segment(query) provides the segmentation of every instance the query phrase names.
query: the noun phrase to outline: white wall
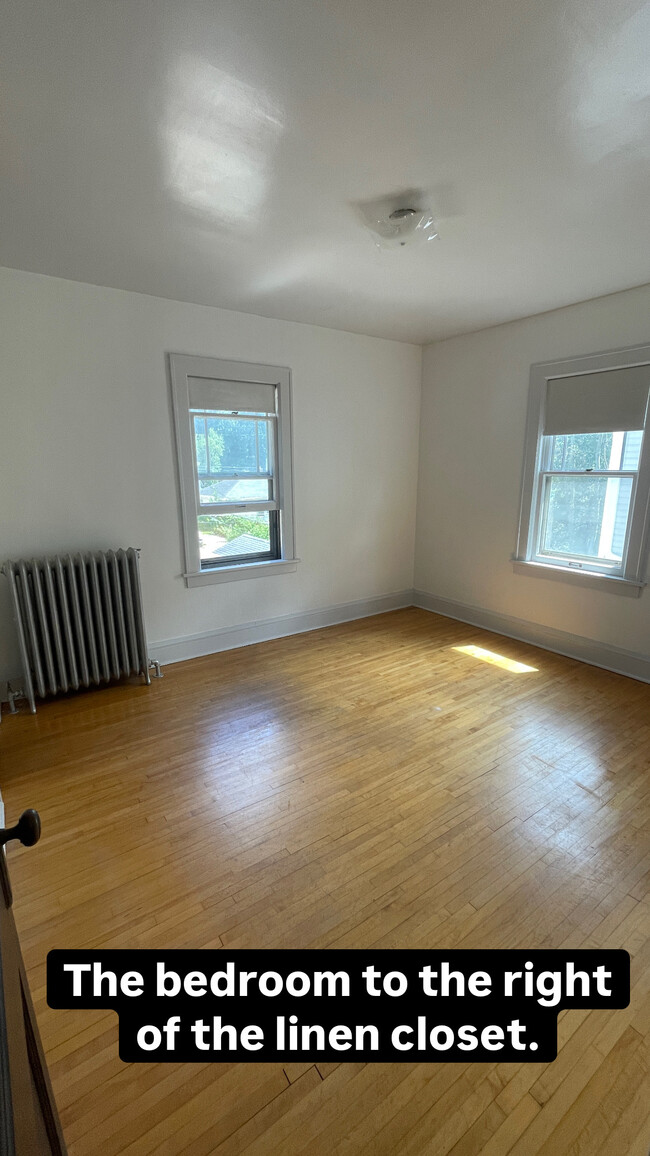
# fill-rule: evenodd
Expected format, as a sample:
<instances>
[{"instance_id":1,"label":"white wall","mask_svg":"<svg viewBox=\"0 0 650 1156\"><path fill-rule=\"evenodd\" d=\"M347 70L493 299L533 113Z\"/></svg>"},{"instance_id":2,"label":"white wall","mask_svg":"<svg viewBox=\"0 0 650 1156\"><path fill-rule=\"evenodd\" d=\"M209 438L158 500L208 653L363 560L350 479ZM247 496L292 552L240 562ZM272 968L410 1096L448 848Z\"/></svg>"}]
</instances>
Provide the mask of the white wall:
<instances>
[{"instance_id":1,"label":"white wall","mask_svg":"<svg viewBox=\"0 0 650 1156\"><path fill-rule=\"evenodd\" d=\"M431 345L424 350L415 578L416 589L463 604L511 616L641 654L650 654L650 590L646 589L638 600L567 583L515 574L510 559L515 550L530 364L650 341L650 285Z\"/></svg>"},{"instance_id":2,"label":"white wall","mask_svg":"<svg viewBox=\"0 0 650 1156\"><path fill-rule=\"evenodd\" d=\"M141 545L145 608L151 643L412 589L421 365L420 347L4 269L0 271L0 315L2 319L0 421L0 560L49 552ZM285 365L293 370L294 469L297 552L301 560L297 572L188 590L184 587L172 427L165 355L171 351ZM0 577L0 679L20 671L5 579Z\"/></svg>"}]
</instances>

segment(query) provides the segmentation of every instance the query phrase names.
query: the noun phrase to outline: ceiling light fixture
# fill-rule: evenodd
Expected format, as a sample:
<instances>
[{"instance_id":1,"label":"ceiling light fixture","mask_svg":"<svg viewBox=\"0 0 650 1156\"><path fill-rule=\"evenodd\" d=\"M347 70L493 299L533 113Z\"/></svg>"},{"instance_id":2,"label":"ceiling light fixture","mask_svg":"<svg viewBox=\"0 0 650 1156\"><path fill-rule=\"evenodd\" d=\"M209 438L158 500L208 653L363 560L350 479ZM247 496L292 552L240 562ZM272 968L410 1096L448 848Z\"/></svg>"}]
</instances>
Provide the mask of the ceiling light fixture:
<instances>
[{"instance_id":1,"label":"ceiling light fixture","mask_svg":"<svg viewBox=\"0 0 650 1156\"><path fill-rule=\"evenodd\" d=\"M375 243L379 248L386 249L400 248L409 245L422 244L434 240L438 235L437 226L430 210L405 205L396 207L384 216L374 215L370 227L376 238Z\"/></svg>"}]
</instances>

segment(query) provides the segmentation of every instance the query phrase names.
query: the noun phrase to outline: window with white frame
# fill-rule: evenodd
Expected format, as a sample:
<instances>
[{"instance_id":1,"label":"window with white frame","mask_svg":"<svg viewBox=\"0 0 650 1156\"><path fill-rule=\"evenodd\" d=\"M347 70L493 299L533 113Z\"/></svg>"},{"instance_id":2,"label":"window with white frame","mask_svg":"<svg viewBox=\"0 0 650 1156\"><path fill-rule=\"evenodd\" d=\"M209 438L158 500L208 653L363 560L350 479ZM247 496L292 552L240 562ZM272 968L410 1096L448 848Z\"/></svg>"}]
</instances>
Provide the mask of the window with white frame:
<instances>
[{"instance_id":1,"label":"window with white frame","mask_svg":"<svg viewBox=\"0 0 650 1156\"><path fill-rule=\"evenodd\" d=\"M650 439L647 435L650 386L650 346L532 367L527 438L518 545L516 560L532 567L553 567L557 576L575 573L616 579L617 583L642 588L650 501Z\"/></svg>"},{"instance_id":2,"label":"window with white frame","mask_svg":"<svg viewBox=\"0 0 650 1156\"><path fill-rule=\"evenodd\" d=\"M185 550L186 584L197 585L295 568L293 520L291 445L290 377L289 369L182 355L170 355Z\"/></svg>"}]
</instances>

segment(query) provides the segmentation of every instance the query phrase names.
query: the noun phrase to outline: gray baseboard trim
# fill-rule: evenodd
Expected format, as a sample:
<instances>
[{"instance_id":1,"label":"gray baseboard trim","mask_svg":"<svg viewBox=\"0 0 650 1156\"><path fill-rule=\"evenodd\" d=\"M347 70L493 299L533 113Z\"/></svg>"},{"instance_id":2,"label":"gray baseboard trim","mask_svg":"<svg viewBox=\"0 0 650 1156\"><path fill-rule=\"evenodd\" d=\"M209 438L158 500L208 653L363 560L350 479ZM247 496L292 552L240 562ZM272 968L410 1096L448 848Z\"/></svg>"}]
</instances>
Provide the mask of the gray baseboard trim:
<instances>
[{"instance_id":1,"label":"gray baseboard trim","mask_svg":"<svg viewBox=\"0 0 650 1156\"><path fill-rule=\"evenodd\" d=\"M446 599L424 591L413 590L413 604L423 609L537 646L544 649L644 682L650 682L650 657L553 628L492 611Z\"/></svg>"},{"instance_id":2,"label":"gray baseboard trim","mask_svg":"<svg viewBox=\"0 0 650 1156\"><path fill-rule=\"evenodd\" d=\"M150 656L163 665L313 630L332 625L379 614L413 605L413 590L408 590L290 615L286 615L188 636L169 639L149 644Z\"/></svg>"}]
</instances>

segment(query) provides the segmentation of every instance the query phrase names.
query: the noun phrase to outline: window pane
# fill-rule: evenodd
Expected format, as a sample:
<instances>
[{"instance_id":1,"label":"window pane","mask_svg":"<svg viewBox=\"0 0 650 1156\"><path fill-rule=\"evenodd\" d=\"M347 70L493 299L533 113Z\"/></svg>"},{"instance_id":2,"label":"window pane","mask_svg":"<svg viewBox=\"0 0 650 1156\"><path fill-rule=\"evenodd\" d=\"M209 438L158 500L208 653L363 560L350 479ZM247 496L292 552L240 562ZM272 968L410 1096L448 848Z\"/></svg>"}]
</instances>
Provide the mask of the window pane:
<instances>
[{"instance_id":1,"label":"window pane","mask_svg":"<svg viewBox=\"0 0 650 1156\"><path fill-rule=\"evenodd\" d=\"M212 416L205 414L193 415L196 458L198 474L208 476L223 474L245 475L266 474L270 473L270 448L272 441L271 421L263 415L257 420L245 419L230 415Z\"/></svg>"},{"instance_id":2,"label":"window pane","mask_svg":"<svg viewBox=\"0 0 650 1156\"><path fill-rule=\"evenodd\" d=\"M199 515L198 522L201 561L222 561L231 557L235 559L242 556L261 554L268 555L270 551L270 517L268 511L240 515L230 514L220 515Z\"/></svg>"},{"instance_id":3,"label":"window pane","mask_svg":"<svg viewBox=\"0 0 650 1156\"><path fill-rule=\"evenodd\" d=\"M210 455L210 473L226 472L257 473L257 462L255 428L258 422L251 420L239 420L235 418L215 418L207 418L208 435Z\"/></svg>"},{"instance_id":4,"label":"window pane","mask_svg":"<svg viewBox=\"0 0 650 1156\"><path fill-rule=\"evenodd\" d=\"M551 463L551 470L583 470L587 469L604 470L611 468L619 468L618 464L610 467L610 458L614 433L587 433L585 434L567 434L554 436Z\"/></svg>"},{"instance_id":5,"label":"window pane","mask_svg":"<svg viewBox=\"0 0 650 1156\"><path fill-rule=\"evenodd\" d=\"M197 468L199 473L203 473L207 472L207 462L206 441L205 418L195 416L194 420L195 440Z\"/></svg>"},{"instance_id":6,"label":"window pane","mask_svg":"<svg viewBox=\"0 0 650 1156\"><path fill-rule=\"evenodd\" d=\"M556 435L550 439L552 443L551 454L551 470L637 470L643 431L624 432L592 433Z\"/></svg>"},{"instance_id":7,"label":"window pane","mask_svg":"<svg viewBox=\"0 0 650 1156\"><path fill-rule=\"evenodd\" d=\"M622 558L632 489L632 478L606 478L584 475L573 477L549 477L545 478L544 501L540 548L540 554L561 555L604 561L620 562Z\"/></svg>"},{"instance_id":8,"label":"window pane","mask_svg":"<svg viewBox=\"0 0 650 1156\"><path fill-rule=\"evenodd\" d=\"M229 503L239 503L255 501L267 501L272 500L271 483L268 479L260 478L237 478L221 480L206 478L199 480L199 496L201 505L209 505L220 502Z\"/></svg>"}]
</instances>

